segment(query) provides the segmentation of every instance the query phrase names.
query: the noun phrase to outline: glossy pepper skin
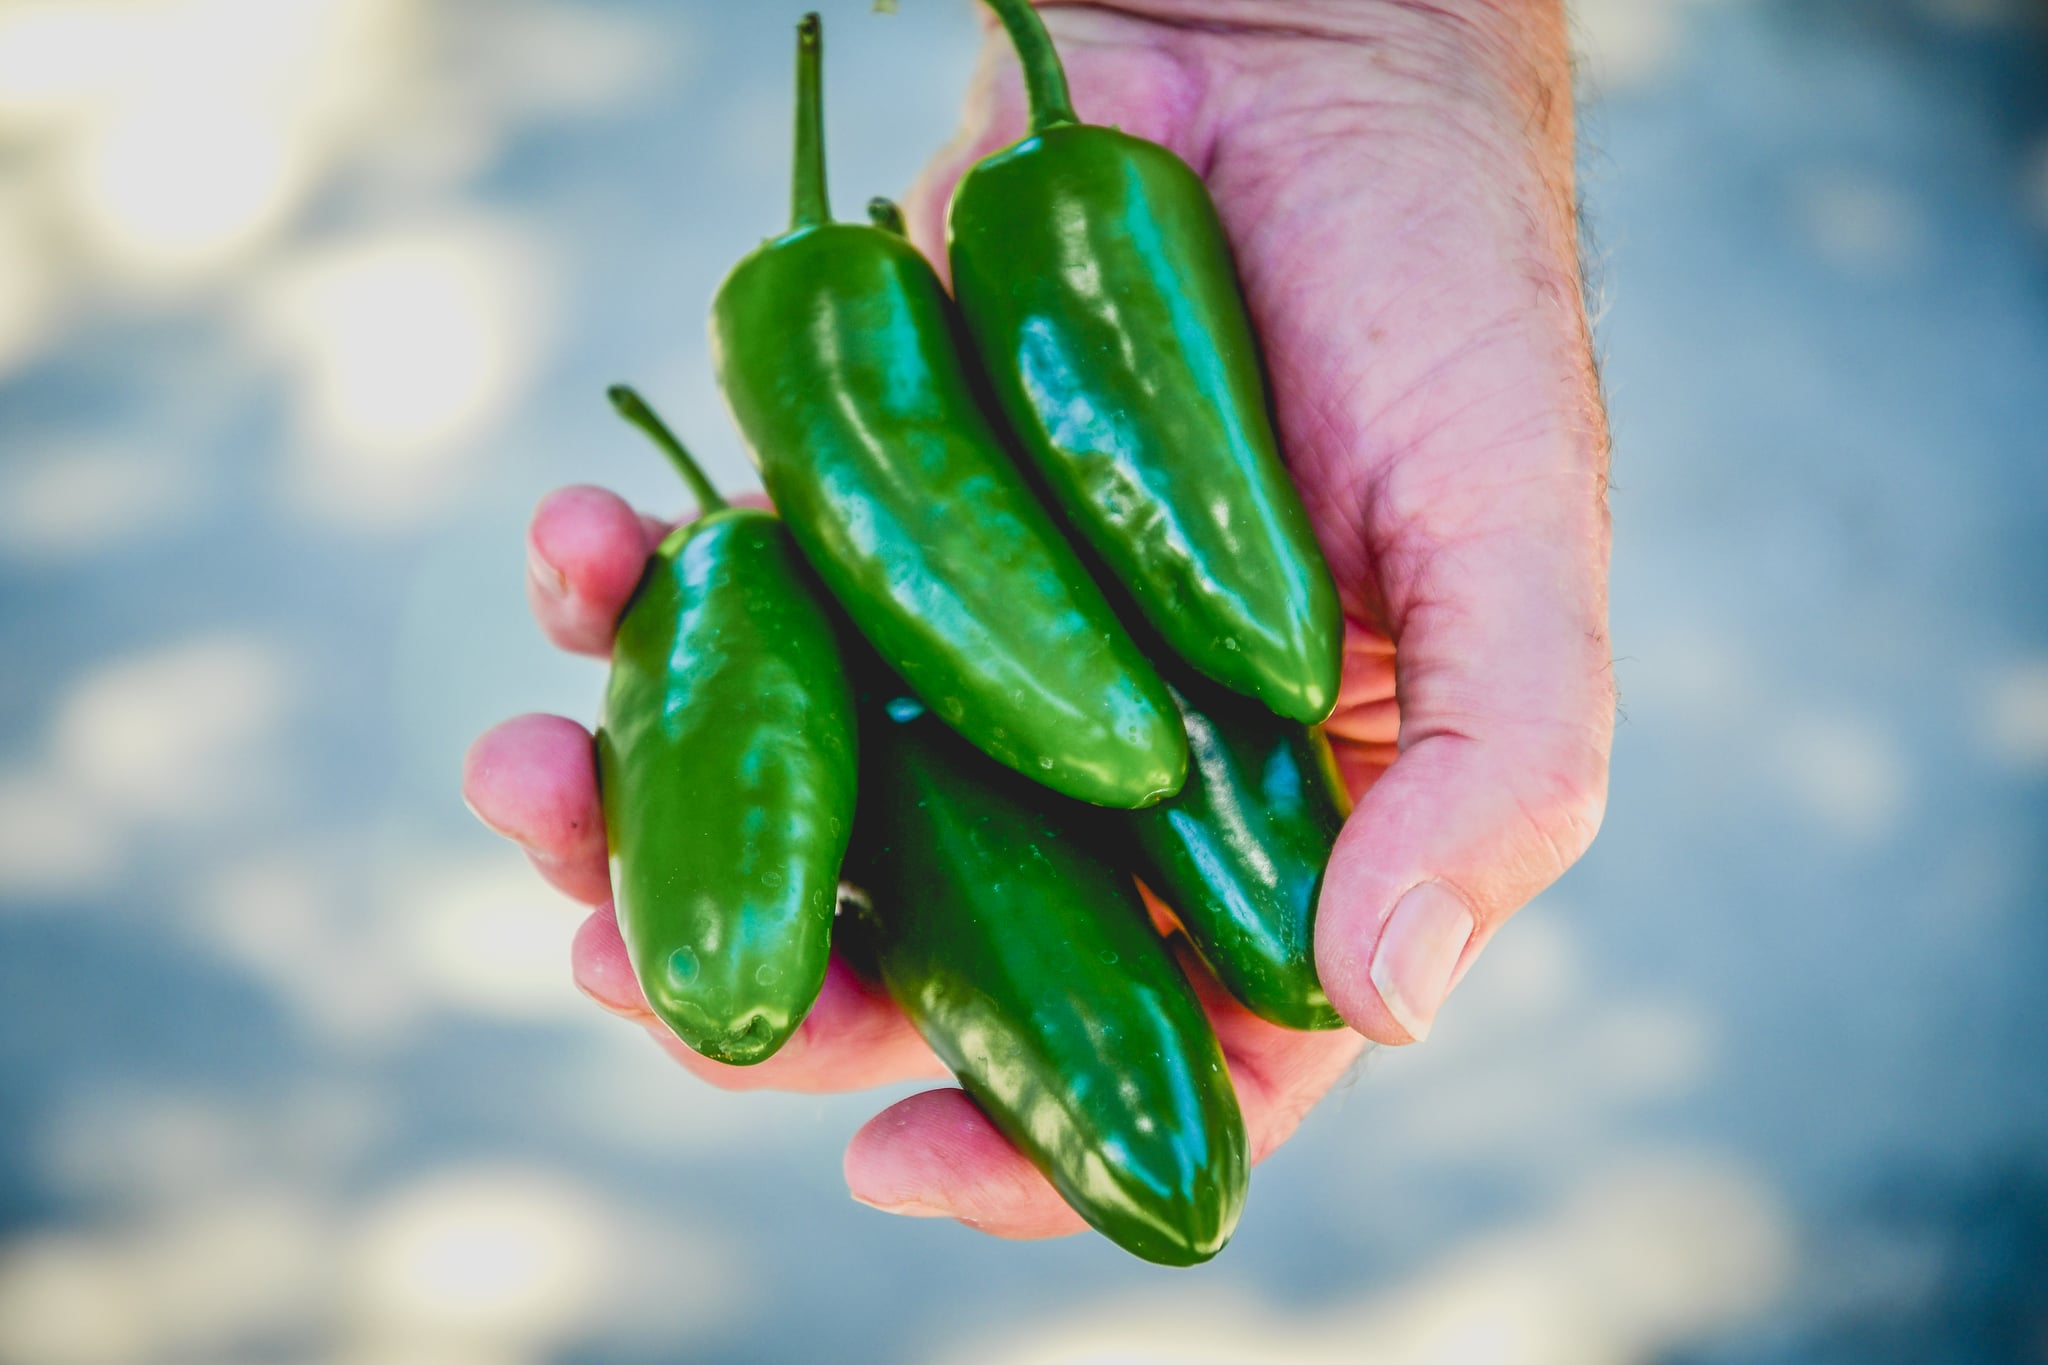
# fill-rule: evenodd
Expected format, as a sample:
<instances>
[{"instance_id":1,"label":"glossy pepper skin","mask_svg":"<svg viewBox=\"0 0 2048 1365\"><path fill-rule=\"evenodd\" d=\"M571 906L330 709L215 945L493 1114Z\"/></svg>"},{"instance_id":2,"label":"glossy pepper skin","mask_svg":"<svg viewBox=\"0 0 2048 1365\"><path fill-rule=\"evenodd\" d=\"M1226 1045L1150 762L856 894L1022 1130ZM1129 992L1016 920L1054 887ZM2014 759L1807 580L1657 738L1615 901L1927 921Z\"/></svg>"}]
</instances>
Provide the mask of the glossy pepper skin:
<instances>
[{"instance_id":1,"label":"glossy pepper skin","mask_svg":"<svg viewBox=\"0 0 2048 1365\"><path fill-rule=\"evenodd\" d=\"M989 0L1019 49L1032 108L1031 135L975 165L957 185L949 210L949 250L955 296L1004 410L1066 515L1177 653L1205 675L1300 722L1320 722L1335 705L1341 661L1342 615L1331 575L1282 460L1270 419L1260 357L1216 210L1198 175L1167 148L1116 130L1077 122L1050 38L1028 0Z\"/></svg>"},{"instance_id":2,"label":"glossy pepper skin","mask_svg":"<svg viewBox=\"0 0 2048 1365\"><path fill-rule=\"evenodd\" d=\"M818 24L811 15L799 30L799 106L793 228L744 258L720 286L710 329L720 384L772 497L806 556L860 631L937 714L994 758L1065 794L1103 805L1137 808L1178 789L1186 771L1185 740L1169 695L1028 486L982 408L962 356L955 315L934 271L912 245L887 227L829 222L820 144Z\"/></svg>"},{"instance_id":3,"label":"glossy pepper skin","mask_svg":"<svg viewBox=\"0 0 2048 1365\"><path fill-rule=\"evenodd\" d=\"M1174 1266L1207 1261L1229 1240L1241 1210L1247 1178L1246 1133L1220 1047L1185 977L1149 921L1129 878L1101 859L1067 822L1087 812L997 768L901 695L880 708L863 703L862 809L847 876L866 896L855 904L857 950L972 1098L1092 1226L1140 1258Z\"/></svg>"},{"instance_id":4,"label":"glossy pepper skin","mask_svg":"<svg viewBox=\"0 0 2048 1365\"><path fill-rule=\"evenodd\" d=\"M1319 732L1200 679L1176 677L1171 681L1191 745L1190 773L1181 793L1151 808L1119 815L1119 848L1131 869L1172 909L1200 956L1234 998L1267 1021L1300 1031L1343 1027L1320 984L1313 954L1314 917L1325 867L1350 805L1327 742Z\"/></svg>"},{"instance_id":5,"label":"glossy pepper skin","mask_svg":"<svg viewBox=\"0 0 2048 1365\"><path fill-rule=\"evenodd\" d=\"M619 622L596 752L619 927L650 1008L690 1047L717 1062L753 1065L774 1054L799 1026L819 992L827 967L841 865L851 832L858 765L853 698L830 623L810 575L780 521L767 511L726 506L692 464L686 466L705 514L662 540ZM687 464L688 456L630 390L614 389L613 402Z\"/></svg>"}]
</instances>

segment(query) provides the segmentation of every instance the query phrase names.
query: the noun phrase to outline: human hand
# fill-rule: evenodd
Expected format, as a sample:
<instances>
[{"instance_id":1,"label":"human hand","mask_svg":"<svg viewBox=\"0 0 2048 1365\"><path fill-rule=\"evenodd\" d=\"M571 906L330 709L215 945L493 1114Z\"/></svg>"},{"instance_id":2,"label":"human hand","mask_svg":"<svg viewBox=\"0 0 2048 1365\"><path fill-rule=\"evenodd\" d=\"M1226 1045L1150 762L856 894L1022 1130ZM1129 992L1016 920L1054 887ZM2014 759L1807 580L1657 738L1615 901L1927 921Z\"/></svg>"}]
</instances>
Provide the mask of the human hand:
<instances>
[{"instance_id":1,"label":"human hand","mask_svg":"<svg viewBox=\"0 0 2048 1365\"><path fill-rule=\"evenodd\" d=\"M1614 704L1606 628L1606 432L1576 262L1569 62L1561 0L1041 0L1082 118L1169 145L1203 175L1231 239L1253 324L1263 344L1281 442L1337 581L1349 619L1344 684L1328 730L1358 802L1329 863L1317 915L1317 969L1331 1001L1360 1034L1391 1045L1425 1038L1445 998L1501 923L1585 852L1603 813ZM912 237L942 263L946 203L960 175L1025 129L1024 98L1007 42L992 34L961 131L904 202ZM1327 1035L1280 1034L1263 1058L1270 1069L1299 1058L1304 1079L1286 1092L1295 1119L1334 1078ZM853 1148L851 1172L887 1143L920 1140L871 1128Z\"/></svg>"},{"instance_id":2,"label":"human hand","mask_svg":"<svg viewBox=\"0 0 2048 1365\"><path fill-rule=\"evenodd\" d=\"M1232 241L1252 321L1263 342L1281 440L1344 599L1349 625L1344 686L1329 729L1359 800L1327 870L1317 928L1318 969L1331 1000L1357 1030L1386 1044L1417 1040L1493 931L1586 850L1603 812L1614 703L1606 629L1606 433L1576 264L1569 67L1560 0L1057 0L1042 0L1082 117L1169 145L1204 176ZM1026 117L1013 60L1001 40L989 45L963 130L905 202L912 235L939 260L950 187L971 163L1020 135Z\"/></svg>"},{"instance_id":3,"label":"human hand","mask_svg":"<svg viewBox=\"0 0 2048 1365\"><path fill-rule=\"evenodd\" d=\"M464 770L464 797L484 823L522 846L541 875L563 892L595 908L577 935L572 955L576 982L600 1005L643 1026L669 1054L698 1077L723 1088L843 1091L946 1073L887 995L834 958L817 1002L793 1038L767 1061L745 1068L709 1061L686 1046L649 1010L635 978L614 916L591 733L573 719L531 714L497 726L472 745ZM957 1089L914 1096L869 1122L849 1150L847 1176L856 1198L899 1212L952 1216L1004 1236L1046 1236L1079 1230L1083 1225L1043 1178ZM608 655L613 627L668 524L636 513L608 491L576 486L544 499L529 531L528 597L545 632L563 649ZM1183 958L1222 1044L1246 1120L1250 1154L1255 1162L1280 1144L1364 1045L1355 1033L1295 1034L1259 1020L1227 997L1189 956Z\"/></svg>"},{"instance_id":4,"label":"human hand","mask_svg":"<svg viewBox=\"0 0 2048 1365\"><path fill-rule=\"evenodd\" d=\"M1578 291L1571 209L1571 129L1562 18L1555 0L1449 0L1428 10L1366 0L1123 0L1117 5L1047 5L1081 115L1171 145L1207 178L1229 232L1271 374L1280 434L1352 618L1343 691L1329 729L1359 803L1327 871L1318 929L1318 966L1331 1000L1362 1035L1393 1044L1419 1039L1493 930L1582 853L1601 817L1612 709L1605 629L1604 425ZM896 1104L855 1136L846 1164L855 1197L902 1212L951 1215L1005 1236L1051 1235L1080 1222L957 1090L939 1090ZM775 1059L744 1071L704 1061L646 1013L607 907L577 937L577 979L601 1004L641 1021L690 1070L719 1085L835 1091L941 1072L887 999L836 963L809 1021ZM609 894L588 734L571 721L531 716L492 731L473 750L465 787L485 822L523 843L544 875L568 893L600 906ZM564 647L599 654L661 528L597 489L570 489L544 503L533 525L531 595L544 627ZM1289 1034L1243 1012L1197 974L1243 1102L1255 1160L1278 1146L1358 1054L1359 1034ZM914 237L941 265L944 200L967 165L1022 133L1023 103L1006 47L991 44L963 128L906 201Z\"/></svg>"}]
</instances>

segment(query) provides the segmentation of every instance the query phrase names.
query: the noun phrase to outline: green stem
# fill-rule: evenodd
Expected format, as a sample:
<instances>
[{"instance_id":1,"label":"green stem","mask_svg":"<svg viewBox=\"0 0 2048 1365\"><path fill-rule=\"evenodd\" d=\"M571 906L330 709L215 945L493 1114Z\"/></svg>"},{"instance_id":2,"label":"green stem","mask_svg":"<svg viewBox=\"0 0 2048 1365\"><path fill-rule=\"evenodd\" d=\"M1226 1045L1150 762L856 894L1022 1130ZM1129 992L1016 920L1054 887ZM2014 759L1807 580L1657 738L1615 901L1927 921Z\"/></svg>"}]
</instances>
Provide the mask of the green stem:
<instances>
[{"instance_id":1,"label":"green stem","mask_svg":"<svg viewBox=\"0 0 2048 1365\"><path fill-rule=\"evenodd\" d=\"M1042 20L1030 0L984 0L1006 30L1022 66L1034 133L1080 121L1072 106L1063 67Z\"/></svg>"},{"instance_id":2,"label":"green stem","mask_svg":"<svg viewBox=\"0 0 2048 1365\"><path fill-rule=\"evenodd\" d=\"M725 509L729 505L676 436L634 389L620 383L607 389L607 396L619 414L648 435L666 454L695 497L700 512L706 514Z\"/></svg>"},{"instance_id":3,"label":"green stem","mask_svg":"<svg viewBox=\"0 0 2048 1365\"><path fill-rule=\"evenodd\" d=\"M822 24L818 13L807 14L798 25L793 181L792 186L792 229L822 225L831 221L825 166L822 106Z\"/></svg>"},{"instance_id":4,"label":"green stem","mask_svg":"<svg viewBox=\"0 0 2048 1365\"><path fill-rule=\"evenodd\" d=\"M907 236L905 221L900 207L893 201L885 197L877 196L870 200L868 206L868 216L874 226L899 236Z\"/></svg>"}]
</instances>

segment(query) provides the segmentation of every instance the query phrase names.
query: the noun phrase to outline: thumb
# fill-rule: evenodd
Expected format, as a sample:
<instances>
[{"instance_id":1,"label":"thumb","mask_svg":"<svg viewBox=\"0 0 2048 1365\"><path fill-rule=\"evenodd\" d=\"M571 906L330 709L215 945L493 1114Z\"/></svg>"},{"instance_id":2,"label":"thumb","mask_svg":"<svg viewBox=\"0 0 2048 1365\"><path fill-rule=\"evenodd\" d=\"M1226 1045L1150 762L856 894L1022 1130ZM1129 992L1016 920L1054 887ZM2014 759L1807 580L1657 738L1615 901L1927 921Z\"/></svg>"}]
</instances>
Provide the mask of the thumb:
<instances>
[{"instance_id":1,"label":"thumb","mask_svg":"<svg viewBox=\"0 0 2048 1365\"><path fill-rule=\"evenodd\" d=\"M1379 1042L1396 1044L1425 1039L1444 1000L1501 923L1578 859L1592 841L1604 812L1614 709L1604 589L1605 517L1596 529L1558 536L1527 525L1473 533L1406 559L1417 567L1393 602L1400 727L1399 755L1360 800L1333 849L1318 907L1316 949L1319 972L1331 1001L1353 1027Z\"/></svg>"}]
</instances>

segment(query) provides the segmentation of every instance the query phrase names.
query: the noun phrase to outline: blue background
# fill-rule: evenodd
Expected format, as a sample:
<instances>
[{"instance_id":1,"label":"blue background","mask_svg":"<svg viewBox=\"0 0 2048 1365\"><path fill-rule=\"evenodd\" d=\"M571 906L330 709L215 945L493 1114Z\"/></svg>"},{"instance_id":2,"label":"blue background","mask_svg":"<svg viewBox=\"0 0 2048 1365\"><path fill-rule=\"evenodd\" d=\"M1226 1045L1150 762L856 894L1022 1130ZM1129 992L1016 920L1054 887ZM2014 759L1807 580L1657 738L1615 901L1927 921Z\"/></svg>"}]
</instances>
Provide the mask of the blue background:
<instances>
[{"instance_id":1,"label":"blue background","mask_svg":"<svg viewBox=\"0 0 2048 1365\"><path fill-rule=\"evenodd\" d=\"M1090 1238L1005 1245L947 1224L886 1218L846 1199L838 1151L883 1097L730 1096L703 1089L573 991L565 955L578 916L460 808L458 764L474 733L520 710L594 715L603 669L547 649L522 605L523 523L545 489L583 480L674 510L673 476L603 406L602 386L629 377L664 406L730 487L750 479L712 390L701 322L716 279L783 214L790 5L488 0L74 0L0 7L0 1363L197 1362L1259 1362L2002 1362L2048 1358L2048 425L2048 49L2039 8L1996 0L1609 0L1581 5L1583 192L1614 438L1614 629L1623 702L1608 826L1591 855L1498 939L1423 1048L1373 1054L1259 1173L1237 1242L1208 1268L1161 1272ZM916 0L891 19L829 8L832 171L842 211L905 184L950 130L978 40L969 6Z\"/></svg>"}]
</instances>

